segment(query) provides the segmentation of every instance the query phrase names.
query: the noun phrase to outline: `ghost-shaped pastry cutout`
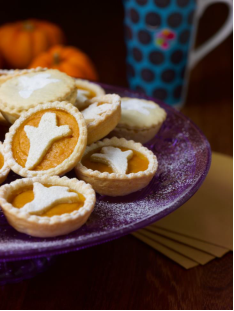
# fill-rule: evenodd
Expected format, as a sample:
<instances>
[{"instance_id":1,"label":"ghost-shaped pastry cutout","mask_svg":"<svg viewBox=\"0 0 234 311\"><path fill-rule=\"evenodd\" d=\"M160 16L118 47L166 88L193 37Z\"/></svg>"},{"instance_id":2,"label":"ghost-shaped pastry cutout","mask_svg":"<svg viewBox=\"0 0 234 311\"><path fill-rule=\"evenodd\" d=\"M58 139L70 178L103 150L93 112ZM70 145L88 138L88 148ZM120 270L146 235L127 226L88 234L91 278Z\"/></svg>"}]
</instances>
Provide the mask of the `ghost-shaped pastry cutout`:
<instances>
[{"instance_id":1,"label":"ghost-shaped pastry cutout","mask_svg":"<svg viewBox=\"0 0 234 311\"><path fill-rule=\"evenodd\" d=\"M91 159L91 160L95 162L99 162L107 165L110 166L115 173L125 174L127 173L128 165L128 160L132 158L133 154L132 150L123 151L120 149L116 147L108 146L109 147L104 147L101 149L101 153L96 153L92 154Z\"/></svg>"},{"instance_id":2,"label":"ghost-shaped pastry cutout","mask_svg":"<svg viewBox=\"0 0 234 311\"><path fill-rule=\"evenodd\" d=\"M68 125L57 126L56 114L48 112L43 115L41 119L38 127L35 127L27 125L23 127L30 142L30 147L27 159L25 166L28 169L33 169L37 164L41 162L42 159L48 150L54 142L58 140L71 134L71 130Z\"/></svg>"},{"instance_id":3,"label":"ghost-shaped pastry cutout","mask_svg":"<svg viewBox=\"0 0 234 311\"><path fill-rule=\"evenodd\" d=\"M69 192L69 187L59 186L46 187L41 184L42 183L36 182L35 181L33 189L34 195L34 200L24 205L22 209L21 210L33 215L40 215L44 213L49 210L56 205L66 203L73 203L78 201L79 197L77 193L73 192Z\"/></svg>"},{"instance_id":4,"label":"ghost-shaped pastry cutout","mask_svg":"<svg viewBox=\"0 0 234 311\"><path fill-rule=\"evenodd\" d=\"M48 73L40 73L31 77L23 76L22 76L18 78L20 90L19 93L20 96L25 99L29 98L35 90L41 89L47 85L53 83L59 82L60 80L58 79L50 78L51 75Z\"/></svg>"}]
</instances>

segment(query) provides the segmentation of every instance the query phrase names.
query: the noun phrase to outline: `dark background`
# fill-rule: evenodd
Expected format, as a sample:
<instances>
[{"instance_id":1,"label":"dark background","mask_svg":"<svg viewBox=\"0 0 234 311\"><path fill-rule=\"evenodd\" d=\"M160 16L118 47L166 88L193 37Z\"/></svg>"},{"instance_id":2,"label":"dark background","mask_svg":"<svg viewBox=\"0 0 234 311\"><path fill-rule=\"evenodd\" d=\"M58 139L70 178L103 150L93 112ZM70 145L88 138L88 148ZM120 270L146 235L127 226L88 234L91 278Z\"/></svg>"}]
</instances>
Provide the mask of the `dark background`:
<instances>
[{"instance_id":1,"label":"dark background","mask_svg":"<svg viewBox=\"0 0 234 311\"><path fill-rule=\"evenodd\" d=\"M124 41L124 32L123 25L124 13L122 0L92 0L62 1L39 1L33 2L12 0L10 1L5 0L1 5L0 24L27 19L31 17L48 20L57 24L64 30L67 40L67 45L72 45L78 47L88 54L96 65L98 71L100 76L100 81L116 85L127 86L125 61L126 51ZM216 55L221 55L215 61L213 52L203 60L198 66L199 74L204 75L209 79L219 76L220 88L224 88L222 96L229 97L232 91L232 40L231 36L225 46L218 47L216 51ZM226 6L222 4L216 4L208 8L201 20L198 35L197 45L201 44L219 29L220 25L225 21L228 11ZM223 75L228 75L229 80L228 85L224 85ZM216 62L221 62L221 68L218 73L215 67ZM207 68L212 64L213 69L207 76ZM207 81L207 84L212 81Z\"/></svg>"},{"instance_id":2,"label":"dark background","mask_svg":"<svg viewBox=\"0 0 234 311\"><path fill-rule=\"evenodd\" d=\"M17 284L0 287L0 309L7 309L111 309L232 309L232 254L230 253L220 259L216 259L204 266L200 266L187 271L173 262L136 239L129 235L118 240L74 253L58 256L56 263L46 272L30 280ZM73 2L69 1L36 1L31 3L5 0L1 2L0 24L7 22L25 19L32 17L48 20L58 24L65 32L67 39L67 44L75 46L81 49L91 57L97 68L101 82L123 86L127 86L125 61L126 53L123 35L123 20L124 14L121 0L90 0ZM187 100L182 112L188 116L200 127L207 137L214 151L232 155L232 36L203 59L191 73ZM225 5L215 4L207 10L201 20L198 32L197 45L199 45L216 32L227 16L227 9Z\"/></svg>"},{"instance_id":3,"label":"dark background","mask_svg":"<svg viewBox=\"0 0 234 311\"><path fill-rule=\"evenodd\" d=\"M127 86L125 57L126 59L126 50L124 40L124 30L123 25L124 13L122 0L95 0L59 1L44 1L30 2L26 1L6 0L1 4L0 25L9 22L31 18L36 18L48 20L57 24L64 30L67 40L66 44L78 47L89 55L96 66L99 76L99 81L105 83L122 86ZM211 144L212 150L232 155L232 120L232 36L228 36L230 37L201 61L191 73L190 78L189 89L186 104L182 111L188 116L203 130ZM225 4L214 4L207 9L201 19L199 25L196 46L198 46L204 42L216 32L224 22L229 12ZM215 125L211 129L210 124L212 116ZM212 141L213 137L218 135L219 139ZM216 105L216 109L212 109Z\"/></svg>"},{"instance_id":4,"label":"dark background","mask_svg":"<svg viewBox=\"0 0 234 311\"><path fill-rule=\"evenodd\" d=\"M19 1L14 0L9 3L3 3L1 8L0 23L3 24L7 22L32 18L44 19L55 23L60 26L63 30L67 39L65 44L78 47L89 55L95 64L99 74L100 82L105 82L111 84L126 86L127 84L125 70L125 56L126 51L124 41L124 33L123 24L124 12L121 0L96 0L58 1L39 1L31 3L23 1L23 4ZM108 68L108 70L103 70L103 68Z\"/></svg>"}]
</instances>

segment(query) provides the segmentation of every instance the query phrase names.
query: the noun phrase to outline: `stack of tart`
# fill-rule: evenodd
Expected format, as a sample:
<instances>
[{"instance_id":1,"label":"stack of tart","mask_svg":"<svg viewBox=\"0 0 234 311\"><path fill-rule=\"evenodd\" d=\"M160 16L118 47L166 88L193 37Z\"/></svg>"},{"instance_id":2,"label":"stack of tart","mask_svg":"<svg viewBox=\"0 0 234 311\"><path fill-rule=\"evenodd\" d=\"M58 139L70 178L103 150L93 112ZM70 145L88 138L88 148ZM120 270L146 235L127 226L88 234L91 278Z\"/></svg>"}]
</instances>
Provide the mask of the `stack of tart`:
<instances>
[{"instance_id":1,"label":"stack of tart","mask_svg":"<svg viewBox=\"0 0 234 311\"><path fill-rule=\"evenodd\" d=\"M4 181L11 170L23 178L0 187L0 205L9 223L18 231L37 237L50 237L66 234L81 227L87 220L94 208L96 199L95 191L101 195L116 196L126 195L146 187L154 176L157 169L157 160L155 155L141 144L151 140L159 130L166 117L165 111L153 102L135 98L121 98L115 94L108 94L98 85L84 80L74 79L57 70L37 68L29 71L25 70L3 74L0 89L0 111L6 120L12 124L6 136L4 143L0 145L0 184ZM71 179L62 176L74 168L77 178Z\"/></svg>"}]
</instances>

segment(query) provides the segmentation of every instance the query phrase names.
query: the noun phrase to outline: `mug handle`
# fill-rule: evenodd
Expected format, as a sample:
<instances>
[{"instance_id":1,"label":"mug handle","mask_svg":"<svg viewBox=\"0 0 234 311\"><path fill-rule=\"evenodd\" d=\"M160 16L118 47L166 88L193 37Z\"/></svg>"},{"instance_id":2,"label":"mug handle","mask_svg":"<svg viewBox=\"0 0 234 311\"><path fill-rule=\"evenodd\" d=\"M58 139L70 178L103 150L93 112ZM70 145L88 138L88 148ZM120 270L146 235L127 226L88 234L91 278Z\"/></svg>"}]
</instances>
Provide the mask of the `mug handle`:
<instances>
[{"instance_id":1,"label":"mug handle","mask_svg":"<svg viewBox=\"0 0 234 311\"><path fill-rule=\"evenodd\" d=\"M229 14L224 24L215 35L208 40L208 41L198 48L190 53L189 62L189 68L191 69L205 56L223 41L225 40L228 35L232 32L233 22L233 0L198 0L196 13L195 18L200 19L207 7L215 3L225 3L229 8Z\"/></svg>"}]
</instances>

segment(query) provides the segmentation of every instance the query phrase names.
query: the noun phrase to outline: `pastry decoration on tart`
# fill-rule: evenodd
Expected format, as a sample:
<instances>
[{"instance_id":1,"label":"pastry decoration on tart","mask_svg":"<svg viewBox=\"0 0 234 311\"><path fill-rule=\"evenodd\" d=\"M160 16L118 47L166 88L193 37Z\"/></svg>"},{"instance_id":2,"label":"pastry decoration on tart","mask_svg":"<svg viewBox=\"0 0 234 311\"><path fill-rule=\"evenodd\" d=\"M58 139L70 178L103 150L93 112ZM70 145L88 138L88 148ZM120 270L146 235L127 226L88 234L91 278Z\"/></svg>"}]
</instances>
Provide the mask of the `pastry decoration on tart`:
<instances>
[{"instance_id":1,"label":"pastry decoration on tart","mask_svg":"<svg viewBox=\"0 0 234 311\"><path fill-rule=\"evenodd\" d=\"M87 147L81 160L75 168L76 174L78 178L90 183L99 194L111 196L123 196L139 190L147 186L155 174L157 167L157 160L154 154L149 150L140 144L133 141L127 141L126 139L113 137L114 138L99 141Z\"/></svg>"},{"instance_id":2,"label":"pastry decoration on tart","mask_svg":"<svg viewBox=\"0 0 234 311\"><path fill-rule=\"evenodd\" d=\"M94 208L96 199L94 191L90 185L76 179L69 179L65 177L60 178L56 176L49 177L47 176L40 176L42 177L26 178L17 180L0 188L0 203L3 211L10 225L18 231L37 237L52 237L67 234L81 227L87 220Z\"/></svg>"},{"instance_id":3,"label":"pastry decoration on tart","mask_svg":"<svg viewBox=\"0 0 234 311\"><path fill-rule=\"evenodd\" d=\"M138 142L145 143L153 138L159 130L161 126L166 118L166 114L165 110L158 105L152 101L145 100L136 98L129 98L121 98L121 117L120 121L114 130L110 133L109 137L122 137L127 139L131 139Z\"/></svg>"},{"instance_id":4,"label":"pastry decoration on tart","mask_svg":"<svg viewBox=\"0 0 234 311\"><path fill-rule=\"evenodd\" d=\"M2 184L4 182L8 175L10 171L10 169L8 165L7 164L5 157L2 143L0 141L0 184Z\"/></svg>"},{"instance_id":5,"label":"pastry decoration on tart","mask_svg":"<svg viewBox=\"0 0 234 311\"><path fill-rule=\"evenodd\" d=\"M83 115L86 122L88 134L88 139L87 143L88 145L92 143L101 139L107 135L115 128L119 121L121 116L121 101L119 96L115 94L108 94L101 96L92 98L90 101L90 105L86 108L81 111Z\"/></svg>"},{"instance_id":6,"label":"pastry decoration on tart","mask_svg":"<svg viewBox=\"0 0 234 311\"><path fill-rule=\"evenodd\" d=\"M87 140L87 129L83 116L76 107L66 102L54 102L37 106L23 113L10 128L9 133L6 134L6 138L4 144L4 150L7 163L14 172L24 177L31 177L45 175L49 176L56 175L62 175L71 170L77 164L86 148Z\"/></svg>"},{"instance_id":7,"label":"pastry decoration on tart","mask_svg":"<svg viewBox=\"0 0 234 311\"><path fill-rule=\"evenodd\" d=\"M77 100L76 98L75 106L80 110L87 108L90 103L90 100L95 97L105 95L105 90L95 83L90 82L86 80L80 79L75 79L75 83L77 88Z\"/></svg>"},{"instance_id":8,"label":"pastry decoration on tart","mask_svg":"<svg viewBox=\"0 0 234 311\"><path fill-rule=\"evenodd\" d=\"M21 113L39 105L49 102L60 101L67 101L73 104L75 103L77 94L77 89L73 78L57 70L51 69L48 70L39 68L25 73L17 74L2 84L0 90L0 109L5 119L12 123L14 123L16 119L20 117Z\"/></svg>"}]
</instances>

